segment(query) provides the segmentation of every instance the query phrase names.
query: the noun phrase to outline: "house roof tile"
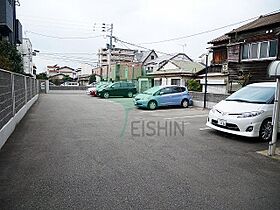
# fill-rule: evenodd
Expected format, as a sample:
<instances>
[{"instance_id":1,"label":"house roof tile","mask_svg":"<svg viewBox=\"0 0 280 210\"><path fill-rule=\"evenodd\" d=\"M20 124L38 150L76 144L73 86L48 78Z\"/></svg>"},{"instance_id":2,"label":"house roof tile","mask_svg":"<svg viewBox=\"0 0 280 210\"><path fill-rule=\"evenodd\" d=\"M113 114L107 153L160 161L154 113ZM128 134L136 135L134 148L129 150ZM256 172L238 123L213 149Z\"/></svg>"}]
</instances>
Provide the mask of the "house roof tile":
<instances>
[{"instance_id":1,"label":"house roof tile","mask_svg":"<svg viewBox=\"0 0 280 210\"><path fill-rule=\"evenodd\" d=\"M280 25L280 12L276 13L274 13L269 15L261 16L257 19L236 29L235 29L228 33L226 34L231 34L233 33L246 31L250 30L255 29L266 26L279 23Z\"/></svg>"},{"instance_id":2,"label":"house roof tile","mask_svg":"<svg viewBox=\"0 0 280 210\"><path fill-rule=\"evenodd\" d=\"M226 35L223 35L208 42L208 44L214 44L215 43L224 41L229 40L229 36L225 34Z\"/></svg>"}]
</instances>

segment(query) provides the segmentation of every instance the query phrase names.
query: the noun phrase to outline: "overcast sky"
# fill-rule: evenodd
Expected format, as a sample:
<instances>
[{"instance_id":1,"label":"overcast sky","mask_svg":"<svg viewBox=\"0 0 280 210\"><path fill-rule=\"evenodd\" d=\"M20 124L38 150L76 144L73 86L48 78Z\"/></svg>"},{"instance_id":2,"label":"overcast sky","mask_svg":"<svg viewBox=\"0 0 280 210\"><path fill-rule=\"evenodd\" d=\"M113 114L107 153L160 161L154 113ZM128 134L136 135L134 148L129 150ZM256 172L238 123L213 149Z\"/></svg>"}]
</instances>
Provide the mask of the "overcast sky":
<instances>
[{"instance_id":1,"label":"overcast sky","mask_svg":"<svg viewBox=\"0 0 280 210\"><path fill-rule=\"evenodd\" d=\"M280 0L233 0L229 1L221 0L173 0L171 1L163 0L60 0L20 0L20 5L17 9L17 18L22 22L24 33L24 37L30 38L33 48L40 51L39 55L34 58L34 62L38 68L38 72L46 71L46 65L67 65L74 68L78 68L82 62L93 64L97 58L96 54L99 48L104 47L107 41L100 28L102 23L113 24L114 26L113 35L120 39L131 43L140 44L145 47L169 53L184 52L190 57L194 59L206 51L207 42L233 29L238 27L238 25L226 28L213 32L188 38L170 42L166 42L154 44L143 44L141 43L154 42L189 35L235 23L280 9ZM126 47L119 42L114 44L118 47ZM126 44L127 47L133 49L138 48ZM93 29L96 23L96 30ZM53 36L58 38L47 37Z\"/></svg>"}]
</instances>

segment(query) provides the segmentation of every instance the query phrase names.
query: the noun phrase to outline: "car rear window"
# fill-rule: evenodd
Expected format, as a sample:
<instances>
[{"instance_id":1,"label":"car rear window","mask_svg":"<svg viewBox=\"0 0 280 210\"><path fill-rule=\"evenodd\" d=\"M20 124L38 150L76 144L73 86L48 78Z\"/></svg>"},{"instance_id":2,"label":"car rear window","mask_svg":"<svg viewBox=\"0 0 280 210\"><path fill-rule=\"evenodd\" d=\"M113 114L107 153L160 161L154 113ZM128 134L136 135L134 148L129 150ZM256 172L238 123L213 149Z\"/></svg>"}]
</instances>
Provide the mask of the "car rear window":
<instances>
[{"instance_id":1,"label":"car rear window","mask_svg":"<svg viewBox=\"0 0 280 210\"><path fill-rule=\"evenodd\" d=\"M123 82L119 84L121 85L119 86L123 87L127 87L128 86L127 83Z\"/></svg>"},{"instance_id":2,"label":"car rear window","mask_svg":"<svg viewBox=\"0 0 280 210\"><path fill-rule=\"evenodd\" d=\"M177 86L173 87L172 88L172 93L178 93L183 92L187 89L186 88Z\"/></svg>"}]
</instances>

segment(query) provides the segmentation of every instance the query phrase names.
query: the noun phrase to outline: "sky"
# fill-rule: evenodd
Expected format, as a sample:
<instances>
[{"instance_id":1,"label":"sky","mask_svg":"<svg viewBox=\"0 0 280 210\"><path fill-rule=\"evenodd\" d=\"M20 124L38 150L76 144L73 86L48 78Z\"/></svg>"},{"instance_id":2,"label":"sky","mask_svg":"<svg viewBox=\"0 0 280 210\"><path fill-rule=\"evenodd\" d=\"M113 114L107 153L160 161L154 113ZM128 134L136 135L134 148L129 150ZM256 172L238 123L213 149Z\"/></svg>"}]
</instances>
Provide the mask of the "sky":
<instances>
[{"instance_id":1,"label":"sky","mask_svg":"<svg viewBox=\"0 0 280 210\"><path fill-rule=\"evenodd\" d=\"M236 23L263 15L271 12L280 9L280 0L217 0L168 0L85 0L19 0L20 4L17 8L17 17L21 22L23 26L23 36L30 39L34 50L40 51L33 59L38 73L46 71L46 66L58 64L60 66L66 65L76 69L84 63L94 66L97 59L97 55L98 49L105 47L108 42L108 32L102 32L102 22L108 25L113 24L113 35L121 40L150 49L171 54L176 53L183 52L195 60L202 54L206 52L209 46L207 42L228 32L237 27L246 23L239 24L211 32L173 41L154 43L150 43L170 39L191 35ZM113 43L117 47L144 50L118 41Z\"/></svg>"}]
</instances>

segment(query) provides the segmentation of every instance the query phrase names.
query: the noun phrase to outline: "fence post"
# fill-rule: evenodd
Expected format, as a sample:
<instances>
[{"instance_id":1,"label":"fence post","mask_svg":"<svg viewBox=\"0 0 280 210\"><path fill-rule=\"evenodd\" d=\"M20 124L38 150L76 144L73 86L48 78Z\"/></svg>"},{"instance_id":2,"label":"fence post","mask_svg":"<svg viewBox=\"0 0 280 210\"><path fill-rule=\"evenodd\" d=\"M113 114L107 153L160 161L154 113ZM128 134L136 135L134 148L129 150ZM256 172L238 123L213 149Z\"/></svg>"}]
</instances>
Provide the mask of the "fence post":
<instances>
[{"instance_id":1,"label":"fence post","mask_svg":"<svg viewBox=\"0 0 280 210\"><path fill-rule=\"evenodd\" d=\"M25 79L27 79L25 75L24 78L24 85L25 99L25 104L27 104L27 80Z\"/></svg>"},{"instance_id":2,"label":"fence post","mask_svg":"<svg viewBox=\"0 0 280 210\"><path fill-rule=\"evenodd\" d=\"M14 117L15 115L15 86L14 88L15 84L14 79L14 75L15 74L11 73L11 81L12 95L12 112Z\"/></svg>"},{"instance_id":3,"label":"fence post","mask_svg":"<svg viewBox=\"0 0 280 210\"><path fill-rule=\"evenodd\" d=\"M39 94L39 80L36 79L36 95Z\"/></svg>"},{"instance_id":4,"label":"fence post","mask_svg":"<svg viewBox=\"0 0 280 210\"><path fill-rule=\"evenodd\" d=\"M32 97L32 80L33 79L29 78L30 90L30 100Z\"/></svg>"}]
</instances>

